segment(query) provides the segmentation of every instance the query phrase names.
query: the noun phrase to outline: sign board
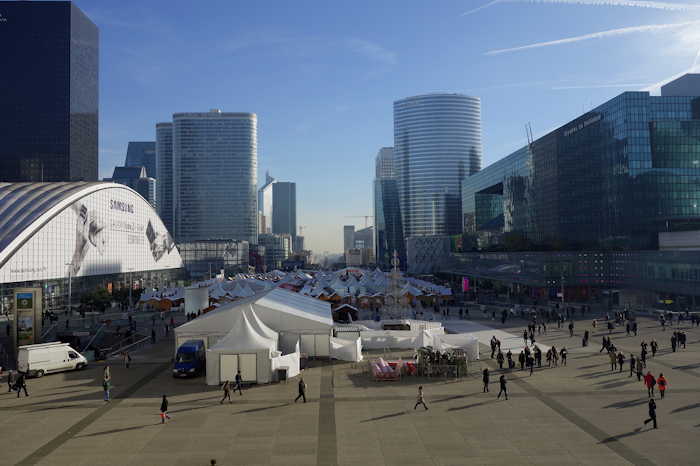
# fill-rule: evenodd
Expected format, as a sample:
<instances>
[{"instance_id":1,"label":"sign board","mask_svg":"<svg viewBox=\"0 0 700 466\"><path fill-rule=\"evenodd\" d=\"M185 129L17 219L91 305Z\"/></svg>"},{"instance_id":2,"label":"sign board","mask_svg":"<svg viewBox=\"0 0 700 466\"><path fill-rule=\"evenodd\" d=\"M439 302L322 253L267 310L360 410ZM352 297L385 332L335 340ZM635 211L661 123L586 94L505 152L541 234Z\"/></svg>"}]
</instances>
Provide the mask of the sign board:
<instances>
[{"instance_id":1,"label":"sign board","mask_svg":"<svg viewBox=\"0 0 700 466\"><path fill-rule=\"evenodd\" d=\"M28 345L39 343L41 336L42 288L18 288L14 290L15 306L15 326L17 346Z\"/></svg>"},{"instance_id":2,"label":"sign board","mask_svg":"<svg viewBox=\"0 0 700 466\"><path fill-rule=\"evenodd\" d=\"M464 292L468 292L470 288L469 278L465 277L463 277L462 287L462 291Z\"/></svg>"}]
</instances>

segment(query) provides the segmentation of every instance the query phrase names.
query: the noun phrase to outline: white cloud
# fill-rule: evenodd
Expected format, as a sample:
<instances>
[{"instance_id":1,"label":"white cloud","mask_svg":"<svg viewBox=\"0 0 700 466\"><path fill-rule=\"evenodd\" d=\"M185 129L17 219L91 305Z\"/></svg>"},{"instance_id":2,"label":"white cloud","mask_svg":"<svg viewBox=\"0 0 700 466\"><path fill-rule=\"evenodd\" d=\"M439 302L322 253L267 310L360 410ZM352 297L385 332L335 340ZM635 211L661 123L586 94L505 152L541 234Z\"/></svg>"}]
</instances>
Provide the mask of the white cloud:
<instances>
[{"instance_id":1,"label":"white cloud","mask_svg":"<svg viewBox=\"0 0 700 466\"><path fill-rule=\"evenodd\" d=\"M465 12L460 16L465 16L470 15L477 12L499 3L502 3L502 0L493 0L489 2L473 9Z\"/></svg>"},{"instance_id":2,"label":"white cloud","mask_svg":"<svg viewBox=\"0 0 700 466\"><path fill-rule=\"evenodd\" d=\"M349 39L345 42L349 49L358 54L363 56L369 60L376 63L388 66L396 65L398 61L396 53L368 40L360 39Z\"/></svg>"},{"instance_id":3,"label":"white cloud","mask_svg":"<svg viewBox=\"0 0 700 466\"><path fill-rule=\"evenodd\" d=\"M596 39L619 36L633 33L644 32L653 32L683 28L688 26L700 24L700 20L688 22L665 24L657 24L620 28L560 39L556 40L536 43L509 48L492 50L485 53L485 55L495 55L532 49L565 44L578 42L587 40Z\"/></svg>"},{"instance_id":4,"label":"white cloud","mask_svg":"<svg viewBox=\"0 0 700 466\"><path fill-rule=\"evenodd\" d=\"M497 4L502 3L552 4L571 5L594 6L621 7L644 8L671 11L681 11L700 10L700 5L674 2L665 2L641 0L494 0L479 7L463 13L463 16L471 14Z\"/></svg>"}]
</instances>

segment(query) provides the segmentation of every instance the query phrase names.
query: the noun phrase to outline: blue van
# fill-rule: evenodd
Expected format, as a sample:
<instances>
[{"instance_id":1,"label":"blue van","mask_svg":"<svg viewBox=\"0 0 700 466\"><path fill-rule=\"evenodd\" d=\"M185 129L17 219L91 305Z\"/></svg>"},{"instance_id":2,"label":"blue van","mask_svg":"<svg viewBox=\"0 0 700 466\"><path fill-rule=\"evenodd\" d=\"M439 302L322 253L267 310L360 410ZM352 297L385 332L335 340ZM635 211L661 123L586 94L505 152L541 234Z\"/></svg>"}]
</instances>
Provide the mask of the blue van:
<instances>
[{"instance_id":1,"label":"blue van","mask_svg":"<svg viewBox=\"0 0 700 466\"><path fill-rule=\"evenodd\" d=\"M173 370L173 377L188 377L201 375L205 370L205 349L203 340L188 340L179 347L176 354Z\"/></svg>"}]
</instances>

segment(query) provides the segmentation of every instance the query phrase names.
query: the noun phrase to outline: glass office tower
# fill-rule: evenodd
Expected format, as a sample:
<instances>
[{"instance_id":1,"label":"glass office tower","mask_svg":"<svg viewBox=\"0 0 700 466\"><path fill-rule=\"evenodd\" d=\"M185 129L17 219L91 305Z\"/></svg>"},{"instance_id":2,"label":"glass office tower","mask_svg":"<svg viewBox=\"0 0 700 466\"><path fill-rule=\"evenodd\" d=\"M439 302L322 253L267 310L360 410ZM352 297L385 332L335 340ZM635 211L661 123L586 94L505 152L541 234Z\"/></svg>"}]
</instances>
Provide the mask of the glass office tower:
<instances>
[{"instance_id":1,"label":"glass office tower","mask_svg":"<svg viewBox=\"0 0 700 466\"><path fill-rule=\"evenodd\" d=\"M179 242L185 242L212 239L230 239L247 241L251 244L257 244L256 188L257 184L257 116L250 113L224 113L219 110L213 110L207 113L177 113L173 115L173 143L172 150L173 172L173 214L175 238Z\"/></svg>"},{"instance_id":2,"label":"glass office tower","mask_svg":"<svg viewBox=\"0 0 700 466\"><path fill-rule=\"evenodd\" d=\"M459 94L427 94L394 101L394 159L404 236L459 234L462 230L460 189L462 180L480 169L482 155L480 99Z\"/></svg>"},{"instance_id":3,"label":"glass office tower","mask_svg":"<svg viewBox=\"0 0 700 466\"><path fill-rule=\"evenodd\" d=\"M403 234L396 176L394 166L394 155L392 147L385 147L380 149L375 159L374 202L374 214L375 218L374 241L376 264L387 270L392 266L393 253L396 251L400 262L399 266L405 270L406 266L405 244Z\"/></svg>"},{"instance_id":4,"label":"glass office tower","mask_svg":"<svg viewBox=\"0 0 700 466\"><path fill-rule=\"evenodd\" d=\"M147 174L148 177L157 178L156 155L156 145L155 141L144 141L134 142L132 141L128 143L127 152L125 163L125 167L137 167L142 166L146 168Z\"/></svg>"},{"instance_id":5,"label":"glass office tower","mask_svg":"<svg viewBox=\"0 0 700 466\"><path fill-rule=\"evenodd\" d=\"M4 20L0 25L0 43L4 52L0 54L0 176L3 181L96 181L98 177L98 94L99 38L98 28L80 9L70 2L37 1L33 2L0 1L0 15Z\"/></svg>"},{"instance_id":6,"label":"glass office tower","mask_svg":"<svg viewBox=\"0 0 700 466\"><path fill-rule=\"evenodd\" d=\"M157 194L156 195L158 213L169 232L174 232L173 209L173 124L168 122L156 123L156 170L159 175L158 181L156 185Z\"/></svg>"},{"instance_id":7,"label":"glass office tower","mask_svg":"<svg viewBox=\"0 0 700 466\"><path fill-rule=\"evenodd\" d=\"M467 178L463 187L465 219L474 219L467 232L480 231L483 221L495 213L494 202L477 202L494 195L502 196L502 210L507 217L502 230L523 233L532 244L547 248L579 250L588 249L657 249L659 232L700 229L700 79L682 78L684 91L692 95L684 96L676 95L679 88L672 83L662 90L662 96L652 96L647 92L625 92L535 141L529 146Z\"/></svg>"},{"instance_id":8,"label":"glass office tower","mask_svg":"<svg viewBox=\"0 0 700 466\"><path fill-rule=\"evenodd\" d=\"M296 183L290 182L277 181L272 184L272 234L288 234L295 238L297 225L296 214Z\"/></svg>"}]
</instances>

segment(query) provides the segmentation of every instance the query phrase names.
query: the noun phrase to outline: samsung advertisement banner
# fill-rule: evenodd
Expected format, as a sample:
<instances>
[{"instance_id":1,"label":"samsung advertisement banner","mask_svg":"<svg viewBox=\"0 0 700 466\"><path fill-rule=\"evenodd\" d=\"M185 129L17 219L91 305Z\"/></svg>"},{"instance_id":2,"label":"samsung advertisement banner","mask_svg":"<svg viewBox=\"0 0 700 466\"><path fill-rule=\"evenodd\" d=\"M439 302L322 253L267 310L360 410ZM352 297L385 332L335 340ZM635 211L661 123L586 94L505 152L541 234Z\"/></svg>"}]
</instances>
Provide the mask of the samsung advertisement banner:
<instances>
[{"instance_id":1,"label":"samsung advertisement banner","mask_svg":"<svg viewBox=\"0 0 700 466\"><path fill-rule=\"evenodd\" d=\"M0 283L6 283L121 273L133 271L146 271L182 268L182 261L173 241L159 217L151 205L133 191L115 186L93 192L72 203L38 229L36 233L13 254L0 270Z\"/></svg>"},{"instance_id":2,"label":"samsung advertisement banner","mask_svg":"<svg viewBox=\"0 0 700 466\"><path fill-rule=\"evenodd\" d=\"M16 331L17 346L28 345L40 342L41 334L42 288L18 288L14 290L15 308L15 314L14 319Z\"/></svg>"}]
</instances>

